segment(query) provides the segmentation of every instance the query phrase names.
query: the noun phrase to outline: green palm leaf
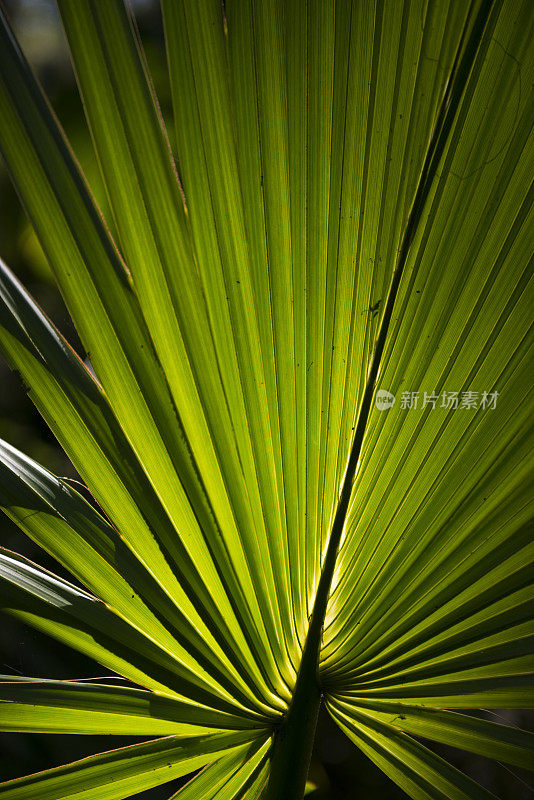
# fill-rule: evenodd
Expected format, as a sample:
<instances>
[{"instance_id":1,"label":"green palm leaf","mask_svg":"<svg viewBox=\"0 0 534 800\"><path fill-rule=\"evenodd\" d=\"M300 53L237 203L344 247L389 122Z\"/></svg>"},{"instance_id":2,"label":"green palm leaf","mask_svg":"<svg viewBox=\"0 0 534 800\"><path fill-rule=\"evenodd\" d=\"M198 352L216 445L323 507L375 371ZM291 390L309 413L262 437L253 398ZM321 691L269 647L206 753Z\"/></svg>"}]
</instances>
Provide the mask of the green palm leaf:
<instances>
[{"instance_id":1,"label":"green palm leaf","mask_svg":"<svg viewBox=\"0 0 534 800\"><path fill-rule=\"evenodd\" d=\"M232 755L222 758L206 767L172 797L181 800L193 800L198 797L209 798L209 800L250 800L259 795L263 789L268 775L268 764L269 744L259 748L249 747L247 752L242 746L239 753L235 750L236 755Z\"/></svg>"},{"instance_id":2,"label":"green palm leaf","mask_svg":"<svg viewBox=\"0 0 534 800\"><path fill-rule=\"evenodd\" d=\"M353 722L359 719L365 724L366 716L371 725L374 719L413 734L478 753L491 758L499 758L509 763L528 769L534 742L534 734L504 725L489 722L458 713L382 701L367 703L358 698L357 705L334 699L330 703L333 716L346 714L350 716Z\"/></svg>"},{"instance_id":3,"label":"green palm leaf","mask_svg":"<svg viewBox=\"0 0 534 800\"><path fill-rule=\"evenodd\" d=\"M179 737L171 736L89 757L78 762L3 784L3 795L9 800L16 800L31 796L40 800L68 800L75 797L85 800L98 800L104 791L106 797L115 800L187 774L206 763L207 759L217 758L227 751L232 751L232 762L235 767L237 754L257 763L255 756L260 746L248 743L235 747L243 738L243 734L226 734L192 737Z\"/></svg>"},{"instance_id":4,"label":"green palm leaf","mask_svg":"<svg viewBox=\"0 0 534 800\"><path fill-rule=\"evenodd\" d=\"M92 364L90 372L4 264L0 270L0 347L96 500L95 505L8 443L0 443L0 505L13 520L81 583L75 586L10 551L0 551L0 588L3 610L94 659L142 688L27 678L0 680L0 727L9 731L146 734L166 737L2 784L0 798L121 798L200 769L175 797L243 800L303 797L320 699L347 736L413 799L494 797L412 737L420 737L528 768L533 735L444 709L523 707L533 700L532 505L528 481L532 434L529 374L532 364L532 200L534 21L529 2L506 0L373 2L252 0L162 2L175 131L171 150L133 17L121 0L58 0L116 234L113 241L67 143L3 16L0 31L0 148ZM385 411L378 390L396 401Z\"/></svg>"},{"instance_id":5,"label":"green palm leaf","mask_svg":"<svg viewBox=\"0 0 534 800\"><path fill-rule=\"evenodd\" d=\"M454 768L427 748L399 731L394 727L378 723L371 719L368 726L352 713L348 717L336 712L334 718L363 752L412 797L417 800L434 798L456 800L494 800L496 796Z\"/></svg>"},{"instance_id":6,"label":"green palm leaf","mask_svg":"<svg viewBox=\"0 0 534 800\"><path fill-rule=\"evenodd\" d=\"M137 689L101 684L66 681L44 681L32 678L17 678L3 676L0 686L0 714L3 729L84 733L82 732L146 734L176 734L184 731L196 733L201 728L217 728L223 723L224 729L254 727L254 723L241 716L222 715L191 701L180 701L175 697Z\"/></svg>"}]
</instances>

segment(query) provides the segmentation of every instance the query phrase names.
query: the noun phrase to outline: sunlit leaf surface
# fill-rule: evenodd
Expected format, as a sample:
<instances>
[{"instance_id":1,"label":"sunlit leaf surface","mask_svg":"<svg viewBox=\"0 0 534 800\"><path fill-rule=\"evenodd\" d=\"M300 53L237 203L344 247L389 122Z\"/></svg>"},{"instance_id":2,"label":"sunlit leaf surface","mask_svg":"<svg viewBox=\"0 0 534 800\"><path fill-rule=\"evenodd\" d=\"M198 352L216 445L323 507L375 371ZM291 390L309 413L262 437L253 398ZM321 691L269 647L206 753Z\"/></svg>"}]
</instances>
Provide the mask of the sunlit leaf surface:
<instances>
[{"instance_id":1,"label":"sunlit leaf surface","mask_svg":"<svg viewBox=\"0 0 534 800\"><path fill-rule=\"evenodd\" d=\"M445 709L508 708L533 704L533 568L531 473L532 423L532 212L534 17L530 0L402 1L161 0L175 125L171 150L131 12L118 0L57 0L112 215L106 226L50 107L3 17L0 33L0 149L91 361L90 372L5 265L0 268L0 348L96 500L95 504L6 442L0 446L0 505L22 530L70 571L84 591L6 549L0 553L0 589L4 611L91 657L141 688L9 677L0 682L0 726L8 731L164 736L0 785L5 800L122 798L200 769L175 797L244 800L273 796L269 769L275 765L315 611L317 673L327 709L349 738L413 799L495 797L428 749L419 738L455 746L523 768L532 767L532 734Z\"/></svg>"}]
</instances>

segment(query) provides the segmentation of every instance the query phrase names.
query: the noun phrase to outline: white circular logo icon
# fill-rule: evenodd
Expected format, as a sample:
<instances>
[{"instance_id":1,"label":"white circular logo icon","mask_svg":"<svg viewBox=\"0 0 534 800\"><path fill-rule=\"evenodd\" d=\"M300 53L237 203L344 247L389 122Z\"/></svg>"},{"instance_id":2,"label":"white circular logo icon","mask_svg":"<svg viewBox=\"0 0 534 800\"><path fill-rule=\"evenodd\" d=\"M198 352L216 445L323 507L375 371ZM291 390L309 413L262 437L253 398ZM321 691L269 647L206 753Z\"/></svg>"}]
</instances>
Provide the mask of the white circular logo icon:
<instances>
[{"instance_id":1,"label":"white circular logo icon","mask_svg":"<svg viewBox=\"0 0 534 800\"><path fill-rule=\"evenodd\" d=\"M381 411L387 410L393 406L395 402L395 396L387 390L379 389L376 393L375 400L376 408Z\"/></svg>"}]
</instances>

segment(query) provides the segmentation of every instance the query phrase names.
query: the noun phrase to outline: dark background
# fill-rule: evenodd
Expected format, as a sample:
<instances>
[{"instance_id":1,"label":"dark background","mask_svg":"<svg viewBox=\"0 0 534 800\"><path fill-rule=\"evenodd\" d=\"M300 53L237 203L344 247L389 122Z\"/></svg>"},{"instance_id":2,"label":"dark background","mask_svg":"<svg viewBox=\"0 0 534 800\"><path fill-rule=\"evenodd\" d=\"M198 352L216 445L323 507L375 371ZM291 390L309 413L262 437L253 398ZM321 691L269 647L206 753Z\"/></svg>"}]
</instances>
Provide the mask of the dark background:
<instances>
[{"instance_id":1,"label":"dark background","mask_svg":"<svg viewBox=\"0 0 534 800\"><path fill-rule=\"evenodd\" d=\"M46 91L75 151L103 213L109 219L106 200L76 87L65 40L52 0L5 0L4 5L23 48ZM83 357L84 353L36 238L29 225L3 165L0 160L0 255L15 272L61 331ZM401 800L406 796L350 743L325 713L321 712L310 777L319 788L310 796L317 800ZM62 679L101 677L108 674L102 666L1 614L1 646L0 673ZM28 398L20 381L9 369L0 355L0 435L62 477L76 478L77 474ZM7 779L61 764L104 750L146 740L142 737L75 736L28 734L0 734L0 779ZM430 744L432 748L503 799L526 800L534 797L533 780L528 774L449 747ZM170 92L167 78L161 21L158 4L151 0L135 0L133 4L159 100L168 125L171 142L173 137L170 109ZM27 556L71 580L58 565L2 515L0 522L0 540L3 545ZM532 713L502 710L496 715L481 711L479 715L508 724L532 728ZM182 784L182 779L135 796L143 800L164 800Z\"/></svg>"}]
</instances>

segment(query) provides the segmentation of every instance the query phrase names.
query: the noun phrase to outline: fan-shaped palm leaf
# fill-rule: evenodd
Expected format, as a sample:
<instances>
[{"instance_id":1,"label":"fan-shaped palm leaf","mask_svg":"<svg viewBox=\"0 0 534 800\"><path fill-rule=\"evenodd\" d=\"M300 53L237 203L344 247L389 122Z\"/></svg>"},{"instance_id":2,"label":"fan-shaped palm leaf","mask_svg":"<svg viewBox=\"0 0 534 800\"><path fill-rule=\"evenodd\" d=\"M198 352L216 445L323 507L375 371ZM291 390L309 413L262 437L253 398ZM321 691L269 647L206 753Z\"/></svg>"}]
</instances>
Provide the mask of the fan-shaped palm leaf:
<instances>
[{"instance_id":1,"label":"fan-shaped palm leaf","mask_svg":"<svg viewBox=\"0 0 534 800\"><path fill-rule=\"evenodd\" d=\"M2 606L10 614L79 650L143 688L7 677L0 685L0 725L7 731L156 734L164 737L0 785L1 798L122 798L203 767L177 798L302 798L320 701L351 739L413 798L485 798L493 796L419 743L419 736L529 768L533 735L446 709L521 707L532 701L532 507L527 478L532 433L527 371L532 364L532 194L534 18L529 0L362 2L355 0L162 2L176 134L171 153L132 16L119 0L58 0L113 219L113 242L53 115L4 18L0 36L0 148L90 358L94 374L82 362L6 267L1 269L0 346L101 508L6 443L0 448L1 505L10 517L87 588L83 591L11 552L0 553Z\"/></svg>"}]
</instances>

